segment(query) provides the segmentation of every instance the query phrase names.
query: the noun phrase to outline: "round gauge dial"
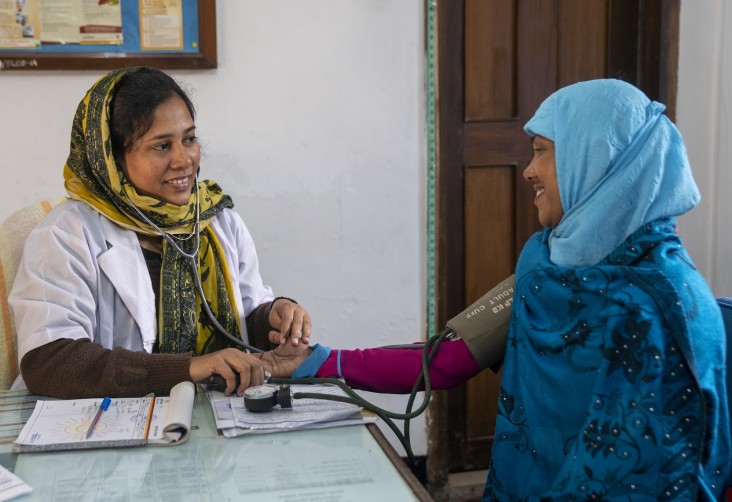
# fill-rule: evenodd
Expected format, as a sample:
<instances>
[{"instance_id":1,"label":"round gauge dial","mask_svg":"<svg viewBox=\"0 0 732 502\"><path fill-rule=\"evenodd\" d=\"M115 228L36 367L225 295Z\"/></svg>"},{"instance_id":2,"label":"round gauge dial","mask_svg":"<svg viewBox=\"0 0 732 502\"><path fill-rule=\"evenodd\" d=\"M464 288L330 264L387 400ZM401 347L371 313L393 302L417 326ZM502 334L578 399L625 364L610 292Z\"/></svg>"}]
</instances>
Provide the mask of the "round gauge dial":
<instances>
[{"instance_id":1,"label":"round gauge dial","mask_svg":"<svg viewBox=\"0 0 732 502\"><path fill-rule=\"evenodd\" d=\"M272 397L277 390L276 386L264 384L265 385L261 385L248 388L244 391L244 396L248 398L254 399L263 398L268 398Z\"/></svg>"}]
</instances>

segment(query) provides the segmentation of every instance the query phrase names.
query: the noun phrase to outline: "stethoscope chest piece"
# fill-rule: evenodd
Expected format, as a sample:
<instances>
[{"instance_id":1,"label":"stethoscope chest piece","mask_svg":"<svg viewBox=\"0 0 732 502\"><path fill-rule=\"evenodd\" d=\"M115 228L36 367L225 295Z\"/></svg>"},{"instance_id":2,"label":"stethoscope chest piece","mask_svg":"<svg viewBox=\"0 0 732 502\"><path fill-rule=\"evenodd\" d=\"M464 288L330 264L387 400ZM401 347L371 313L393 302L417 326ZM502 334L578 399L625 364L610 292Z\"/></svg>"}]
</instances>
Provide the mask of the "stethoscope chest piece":
<instances>
[{"instance_id":1,"label":"stethoscope chest piece","mask_svg":"<svg viewBox=\"0 0 732 502\"><path fill-rule=\"evenodd\" d=\"M290 385L285 384L278 386L267 384L247 388L243 395L245 408L249 411L254 412L262 412L269 411L275 406L279 404L282 408L292 408L292 397Z\"/></svg>"}]
</instances>

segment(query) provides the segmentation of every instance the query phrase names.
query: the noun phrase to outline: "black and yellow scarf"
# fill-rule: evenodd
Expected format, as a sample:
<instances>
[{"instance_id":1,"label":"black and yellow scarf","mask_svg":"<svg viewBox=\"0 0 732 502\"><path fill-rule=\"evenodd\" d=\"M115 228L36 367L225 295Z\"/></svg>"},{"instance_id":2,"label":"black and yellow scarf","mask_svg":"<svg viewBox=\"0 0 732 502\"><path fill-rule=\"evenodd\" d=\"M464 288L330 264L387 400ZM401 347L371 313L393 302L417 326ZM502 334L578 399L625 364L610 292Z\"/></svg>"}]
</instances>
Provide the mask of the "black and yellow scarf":
<instances>
[{"instance_id":1,"label":"black and yellow scarf","mask_svg":"<svg viewBox=\"0 0 732 502\"><path fill-rule=\"evenodd\" d=\"M177 206L138 193L125 177L113 156L109 119L115 88L122 76L136 68L126 68L113 71L99 79L80 102L73 122L70 153L64 169L65 187L71 197L84 202L117 224L142 234L159 235L156 229L137 217L132 204L161 229L172 235L188 235L194 231L196 216L196 193L192 194L187 205ZM221 336L215 336L215 329L204 312L197 294L192 270L187 259L179 255L164 239L158 316L158 338L161 352L175 353L192 352L199 356L233 344ZM198 270L206 298L212 311L224 328L236 337L240 334L239 317L237 313L233 286L228 270L225 256L219 240L209 225L214 216L225 208L233 207L233 203L215 182L205 180L198 183L198 197L200 201L200 247L197 254ZM195 237L179 241L179 246L190 253L195 245Z\"/></svg>"}]
</instances>

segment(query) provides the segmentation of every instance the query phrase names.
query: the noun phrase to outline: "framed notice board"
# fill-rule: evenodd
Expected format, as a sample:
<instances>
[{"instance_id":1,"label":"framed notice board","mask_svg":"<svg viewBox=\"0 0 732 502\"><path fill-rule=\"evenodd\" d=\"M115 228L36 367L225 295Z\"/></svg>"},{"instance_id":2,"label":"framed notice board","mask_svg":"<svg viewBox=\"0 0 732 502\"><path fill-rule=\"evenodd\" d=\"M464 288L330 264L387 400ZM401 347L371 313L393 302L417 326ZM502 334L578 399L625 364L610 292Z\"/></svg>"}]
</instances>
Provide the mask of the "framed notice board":
<instances>
[{"instance_id":1,"label":"framed notice board","mask_svg":"<svg viewBox=\"0 0 732 502\"><path fill-rule=\"evenodd\" d=\"M167 69L208 69L217 67L215 0L63 0L0 0L0 70L73 70L96 69L107 70L126 66L143 65Z\"/></svg>"}]
</instances>

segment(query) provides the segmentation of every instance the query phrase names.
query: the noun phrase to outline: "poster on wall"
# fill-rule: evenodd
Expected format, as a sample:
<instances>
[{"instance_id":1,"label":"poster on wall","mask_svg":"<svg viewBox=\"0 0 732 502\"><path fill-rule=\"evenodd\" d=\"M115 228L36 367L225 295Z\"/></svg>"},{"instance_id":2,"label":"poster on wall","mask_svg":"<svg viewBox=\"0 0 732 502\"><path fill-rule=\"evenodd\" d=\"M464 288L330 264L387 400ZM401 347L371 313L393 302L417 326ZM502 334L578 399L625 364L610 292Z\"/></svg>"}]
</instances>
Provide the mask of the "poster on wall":
<instances>
[{"instance_id":1,"label":"poster on wall","mask_svg":"<svg viewBox=\"0 0 732 502\"><path fill-rule=\"evenodd\" d=\"M120 0L0 0L0 48L33 48L40 49L42 44L81 44L85 43L106 44L122 44L122 20Z\"/></svg>"},{"instance_id":2,"label":"poster on wall","mask_svg":"<svg viewBox=\"0 0 732 502\"><path fill-rule=\"evenodd\" d=\"M0 0L0 70L27 69L107 69L136 64L149 64L164 68L216 68L215 11L215 0Z\"/></svg>"},{"instance_id":3,"label":"poster on wall","mask_svg":"<svg viewBox=\"0 0 732 502\"><path fill-rule=\"evenodd\" d=\"M141 46L142 50L179 50L183 48L183 20L181 2L173 0L142 0L140 4L141 11L140 16Z\"/></svg>"},{"instance_id":4,"label":"poster on wall","mask_svg":"<svg viewBox=\"0 0 732 502\"><path fill-rule=\"evenodd\" d=\"M34 2L29 5L27 0L0 0L0 47L29 48L40 47L39 30L38 23L39 19L38 5Z\"/></svg>"}]
</instances>

